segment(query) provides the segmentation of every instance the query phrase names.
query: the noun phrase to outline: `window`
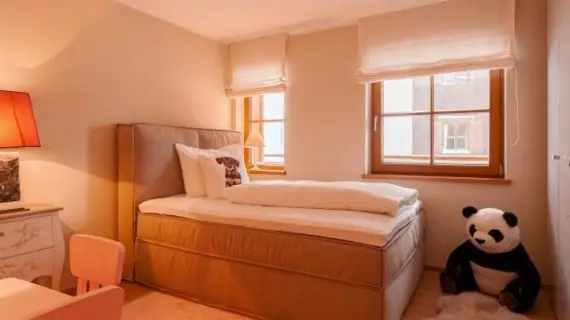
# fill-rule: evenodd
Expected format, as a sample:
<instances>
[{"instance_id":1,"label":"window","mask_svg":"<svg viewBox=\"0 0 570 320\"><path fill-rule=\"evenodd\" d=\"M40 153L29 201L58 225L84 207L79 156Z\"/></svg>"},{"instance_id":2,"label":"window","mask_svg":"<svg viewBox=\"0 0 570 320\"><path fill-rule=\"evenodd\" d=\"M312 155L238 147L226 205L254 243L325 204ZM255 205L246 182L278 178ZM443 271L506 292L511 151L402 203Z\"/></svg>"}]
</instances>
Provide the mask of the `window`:
<instances>
[{"instance_id":1,"label":"window","mask_svg":"<svg viewBox=\"0 0 570 320\"><path fill-rule=\"evenodd\" d=\"M443 123L443 147L441 151L442 154L457 153L464 153L468 154L469 150L467 144L467 138L468 124L464 123L457 123L452 122L448 123ZM466 117L470 118L469 116Z\"/></svg>"},{"instance_id":2,"label":"window","mask_svg":"<svg viewBox=\"0 0 570 320\"><path fill-rule=\"evenodd\" d=\"M488 177L502 177L504 133L503 128L503 87L504 79L503 70L477 70L473 71L440 74L429 76L390 80L372 84L371 102L372 106L371 161L372 173L389 174L434 175Z\"/></svg>"},{"instance_id":3,"label":"window","mask_svg":"<svg viewBox=\"0 0 570 320\"><path fill-rule=\"evenodd\" d=\"M248 167L252 167L255 163L260 169L271 170L283 170L285 161L284 144L284 126L285 104L284 93L271 93L245 98L245 122L245 128L244 132L246 140L251 133L259 133L263 138L266 147L260 148L259 152L248 148L246 149L245 156Z\"/></svg>"}]
</instances>

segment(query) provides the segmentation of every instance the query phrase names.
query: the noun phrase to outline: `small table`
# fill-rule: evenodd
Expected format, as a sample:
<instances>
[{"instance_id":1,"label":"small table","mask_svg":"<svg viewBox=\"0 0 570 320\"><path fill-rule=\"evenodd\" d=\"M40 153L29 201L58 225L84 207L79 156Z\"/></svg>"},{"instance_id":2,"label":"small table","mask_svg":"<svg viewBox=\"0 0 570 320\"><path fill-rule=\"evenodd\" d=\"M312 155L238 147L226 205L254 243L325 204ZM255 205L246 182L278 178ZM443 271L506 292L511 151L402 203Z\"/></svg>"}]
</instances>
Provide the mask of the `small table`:
<instances>
[{"instance_id":1,"label":"small table","mask_svg":"<svg viewBox=\"0 0 570 320\"><path fill-rule=\"evenodd\" d=\"M12 213L0 214L0 279L12 277L28 281L32 281L41 276L51 276L53 289L59 291L65 258L65 245L61 223L58 214L63 208L47 204L30 204L25 206L31 210Z\"/></svg>"},{"instance_id":2,"label":"small table","mask_svg":"<svg viewBox=\"0 0 570 320\"><path fill-rule=\"evenodd\" d=\"M16 319L27 319L42 311L56 306L72 299L73 297L32 283L14 278L5 278L0 281L0 317L5 320Z\"/></svg>"}]
</instances>

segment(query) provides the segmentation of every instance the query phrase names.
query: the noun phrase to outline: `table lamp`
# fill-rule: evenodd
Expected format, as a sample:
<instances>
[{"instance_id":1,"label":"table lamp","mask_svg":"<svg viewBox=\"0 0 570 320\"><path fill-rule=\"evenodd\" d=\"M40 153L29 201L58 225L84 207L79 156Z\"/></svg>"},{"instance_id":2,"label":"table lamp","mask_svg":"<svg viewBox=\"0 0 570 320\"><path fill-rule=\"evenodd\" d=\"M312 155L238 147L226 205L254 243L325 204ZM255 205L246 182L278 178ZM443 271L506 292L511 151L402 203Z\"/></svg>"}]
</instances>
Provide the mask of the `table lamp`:
<instances>
[{"instance_id":1,"label":"table lamp","mask_svg":"<svg viewBox=\"0 0 570 320\"><path fill-rule=\"evenodd\" d=\"M8 149L30 147L40 147L40 143L30 97L29 93L5 91L0 91L0 203L12 202L16 202L20 201L19 160L19 154L14 152L2 152L2 149ZM29 209L21 207L4 210L0 210L0 214L3 213L25 211Z\"/></svg>"},{"instance_id":2,"label":"table lamp","mask_svg":"<svg viewBox=\"0 0 570 320\"><path fill-rule=\"evenodd\" d=\"M251 157L253 165L251 169L253 170L257 170L261 169L257 166L257 160L259 157L257 153L254 153L254 151L258 153L261 148L265 147L265 143L263 138L261 134L258 132L254 132L250 133L244 145L247 149L248 148L252 149L252 157Z\"/></svg>"}]
</instances>

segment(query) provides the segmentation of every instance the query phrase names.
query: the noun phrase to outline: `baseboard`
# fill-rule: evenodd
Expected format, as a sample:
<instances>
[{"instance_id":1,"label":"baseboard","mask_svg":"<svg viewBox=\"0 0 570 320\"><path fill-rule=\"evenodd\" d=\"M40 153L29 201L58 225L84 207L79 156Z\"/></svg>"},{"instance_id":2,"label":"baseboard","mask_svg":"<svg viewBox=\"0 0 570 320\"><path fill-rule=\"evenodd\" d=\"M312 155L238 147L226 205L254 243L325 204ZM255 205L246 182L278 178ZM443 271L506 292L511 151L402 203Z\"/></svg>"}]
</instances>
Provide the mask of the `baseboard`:
<instances>
[{"instance_id":1,"label":"baseboard","mask_svg":"<svg viewBox=\"0 0 570 320\"><path fill-rule=\"evenodd\" d=\"M62 291L63 293L68 295L75 296L77 291L77 288L75 287L71 287L73 288L69 288Z\"/></svg>"},{"instance_id":2,"label":"baseboard","mask_svg":"<svg viewBox=\"0 0 570 320\"><path fill-rule=\"evenodd\" d=\"M546 285L542 285L541 289L549 292L553 292L555 291L555 287L554 286L549 284L544 284Z\"/></svg>"},{"instance_id":3,"label":"baseboard","mask_svg":"<svg viewBox=\"0 0 570 320\"><path fill-rule=\"evenodd\" d=\"M439 272L443 271L443 268L428 266L424 266L424 270L426 271L430 271Z\"/></svg>"}]
</instances>

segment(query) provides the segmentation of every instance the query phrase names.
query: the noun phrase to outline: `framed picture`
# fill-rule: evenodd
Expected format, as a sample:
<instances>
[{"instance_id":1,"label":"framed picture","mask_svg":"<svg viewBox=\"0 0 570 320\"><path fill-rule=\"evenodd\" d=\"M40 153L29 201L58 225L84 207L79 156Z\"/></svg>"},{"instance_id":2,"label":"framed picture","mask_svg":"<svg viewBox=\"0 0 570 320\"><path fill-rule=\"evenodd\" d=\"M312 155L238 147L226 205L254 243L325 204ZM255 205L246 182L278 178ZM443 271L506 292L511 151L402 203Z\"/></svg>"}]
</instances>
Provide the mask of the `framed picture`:
<instances>
[{"instance_id":1,"label":"framed picture","mask_svg":"<svg viewBox=\"0 0 570 320\"><path fill-rule=\"evenodd\" d=\"M9 202L20 201L20 191L19 168L19 158L17 154L0 154L0 203Z\"/></svg>"}]
</instances>

